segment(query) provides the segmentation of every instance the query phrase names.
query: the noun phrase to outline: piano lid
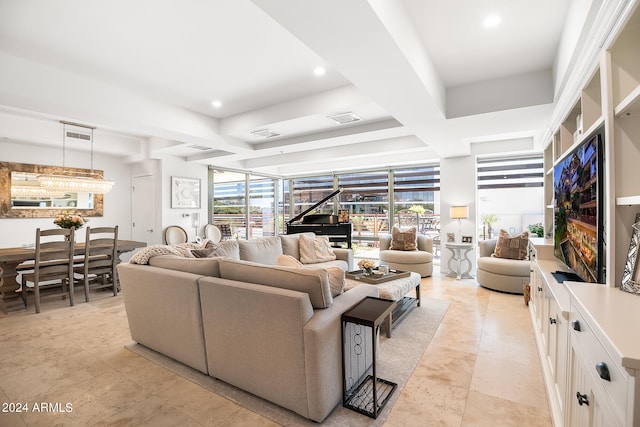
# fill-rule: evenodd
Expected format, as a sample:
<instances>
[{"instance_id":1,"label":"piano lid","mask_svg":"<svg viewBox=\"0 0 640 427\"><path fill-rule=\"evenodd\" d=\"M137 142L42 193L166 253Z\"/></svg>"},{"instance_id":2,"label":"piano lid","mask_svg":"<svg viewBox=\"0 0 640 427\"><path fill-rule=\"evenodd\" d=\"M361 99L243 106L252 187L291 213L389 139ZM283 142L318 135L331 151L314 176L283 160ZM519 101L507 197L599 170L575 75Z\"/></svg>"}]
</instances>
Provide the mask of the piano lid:
<instances>
[{"instance_id":1,"label":"piano lid","mask_svg":"<svg viewBox=\"0 0 640 427\"><path fill-rule=\"evenodd\" d=\"M322 204L333 197L339 194L343 191L343 188L339 188L339 189L334 191L329 195L324 198L320 201L316 203L306 210L300 214L293 218L287 221L287 224L290 225L295 222L298 221L308 213L315 209Z\"/></svg>"}]
</instances>

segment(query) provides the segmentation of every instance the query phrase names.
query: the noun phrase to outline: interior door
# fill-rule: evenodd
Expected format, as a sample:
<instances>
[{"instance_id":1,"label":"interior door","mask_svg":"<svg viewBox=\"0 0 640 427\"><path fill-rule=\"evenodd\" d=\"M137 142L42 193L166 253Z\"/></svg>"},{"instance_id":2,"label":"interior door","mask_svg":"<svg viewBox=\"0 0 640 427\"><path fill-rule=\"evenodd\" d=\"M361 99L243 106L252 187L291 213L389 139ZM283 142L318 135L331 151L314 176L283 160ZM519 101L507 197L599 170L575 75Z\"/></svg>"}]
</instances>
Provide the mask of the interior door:
<instances>
[{"instance_id":1,"label":"interior door","mask_svg":"<svg viewBox=\"0 0 640 427\"><path fill-rule=\"evenodd\" d=\"M136 241L142 241L150 244L161 243L155 236L159 236L155 229L155 196L154 175L146 175L142 176L135 176L132 180L132 239Z\"/></svg>"}]
</instances>

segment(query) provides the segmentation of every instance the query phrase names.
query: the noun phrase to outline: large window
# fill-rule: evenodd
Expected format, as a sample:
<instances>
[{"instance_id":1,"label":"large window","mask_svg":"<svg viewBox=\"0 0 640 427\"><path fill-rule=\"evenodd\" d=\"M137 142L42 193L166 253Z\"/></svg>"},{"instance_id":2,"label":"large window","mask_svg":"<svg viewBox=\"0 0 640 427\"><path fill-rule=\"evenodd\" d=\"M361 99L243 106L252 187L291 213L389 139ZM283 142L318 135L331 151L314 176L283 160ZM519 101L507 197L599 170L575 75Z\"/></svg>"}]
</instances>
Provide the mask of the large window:
<instances>
[{"instance_id":1,"label":"large window","mask_svg":"<svg viewBox=\"0 0 640 427\"><path fill-rule=\"evenodd\" d=\"M539 224L543 222L543 189L544 169L542 155L534 155L523 157L493 158L478 159L477 163L478 203L479 227L478 234L481 239L494 238L500 229L504 229L512 233L519 233L528 229L529 225Z\"/></svg>"},{"instance_id":2,"label":"large window","mask_svg":"<svg viewBox=\"0 0 640 427\"><path fill-rule=\"evenodd\" d=\"M393 182L394 218L393 223L402 226L416 226L420 233L434 237L439 234L440 225L439 186L439 166L433 166L416 168L398 169L393 171Z\"/></svg>"},{"instance_id":3,"label":"large window","mask_svg":"<svg viewBox=\"0 0 640 427\"><path fill-rule=\"evenodd\" d=\"M389 188L389 171L382 171L342 174L338 176L338 186L344 189L340 196L340 209L347 209L350 213L350 219L353 225L353 234L352 239L359 242L377 240L377 236L380 231L388 230Z\"/></svg>"},{"instance_id":4,"label":"large window","mask_svg":"<svg viewBox=\"0 0 640 427\"><path fill-rule=\"evenodd\" d=\"M339 196L328 200L306 214L337 214L338 209L348 210L353 229L352 240L356 247L375 246L380 233L390 233L390 225L417 226L420 233L437 235L439 227L439 165L417 167L341 173L283 179L228 171L212 170L213 194L210 204L212 213L211 221L215 224L230 224L233 238L250 238L285 233L286 222L304 212L339 188L343 190Z\"/></svg>"},{"instance_id":5,"label":"large window","mask_svg":"<svg viewBox=\"0 0 640 427\"><path fill-rule=\"evenodd\" d=\"M209 222L220 225L228 225L231 233L231 238L251 238L275 235L277 196L277 179L269 177L251 175L239 172L219 170L211 170L213 184L212 189L211 218Z\"/></svg>"}]
</instances>

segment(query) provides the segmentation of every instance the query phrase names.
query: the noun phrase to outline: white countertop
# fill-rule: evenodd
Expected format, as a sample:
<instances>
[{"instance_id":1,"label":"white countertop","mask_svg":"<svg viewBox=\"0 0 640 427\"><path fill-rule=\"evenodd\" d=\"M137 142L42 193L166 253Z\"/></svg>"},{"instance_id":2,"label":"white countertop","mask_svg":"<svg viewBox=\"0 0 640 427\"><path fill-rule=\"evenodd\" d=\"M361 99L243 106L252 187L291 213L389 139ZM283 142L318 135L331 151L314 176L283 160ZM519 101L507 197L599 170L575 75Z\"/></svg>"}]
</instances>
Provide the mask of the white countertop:
<instances>
[{"instance_id":1,"label":"white countertop","mask_svg":"<svg viewBox=\"0 0 640 427\"><path fill-rule=\"evenodd\" d=\"M608 338L616 354L610 355L619 359L620 364L628 370L640 370L640 334L636 328L640 327L640 296L621 291L619 288L613 288L606 285L574 282L563 283L573 299L587 319L598 336Z\"/></svg>"}]
</instances>

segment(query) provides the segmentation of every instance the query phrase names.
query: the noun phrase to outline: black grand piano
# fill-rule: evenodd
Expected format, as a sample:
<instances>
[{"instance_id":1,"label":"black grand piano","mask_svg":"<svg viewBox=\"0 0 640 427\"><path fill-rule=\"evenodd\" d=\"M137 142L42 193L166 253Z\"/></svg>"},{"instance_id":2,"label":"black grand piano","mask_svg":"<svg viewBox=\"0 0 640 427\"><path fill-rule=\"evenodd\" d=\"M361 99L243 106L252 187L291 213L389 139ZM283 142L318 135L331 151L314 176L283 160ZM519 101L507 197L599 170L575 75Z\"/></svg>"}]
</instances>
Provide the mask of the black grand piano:
<instances>
[{"instance_id":1,"label":"black grand piano","mask_svg":"<svg viewBox=\"0 0 640 427\"><path fill-rule=\"evenodd\" d=\"M341 243L346 242L349 248L351 248L352 224L349 222L339 222L339 218L337 215L325 214L307 214L317 208L328 200L342 192L343 188L340 188L295 217L287 221L286 234L293 234L307 232L312 232L318 235L328 236L331 243Z\"/></svg>"}]
</instances>

